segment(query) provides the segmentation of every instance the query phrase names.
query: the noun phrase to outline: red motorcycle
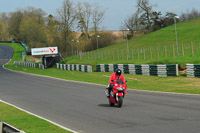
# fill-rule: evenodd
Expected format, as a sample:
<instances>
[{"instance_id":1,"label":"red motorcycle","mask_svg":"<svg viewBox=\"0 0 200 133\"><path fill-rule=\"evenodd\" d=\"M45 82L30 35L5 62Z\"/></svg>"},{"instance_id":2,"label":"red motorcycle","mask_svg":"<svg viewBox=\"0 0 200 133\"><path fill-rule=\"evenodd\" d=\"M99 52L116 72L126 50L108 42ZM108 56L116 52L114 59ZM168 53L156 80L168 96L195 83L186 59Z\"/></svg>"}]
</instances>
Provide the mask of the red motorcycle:
<instances>
[{"instance_id":1,"label":"red motorcycle","mask_svg":"<svg viewBox=\"0 0 200 133\"><path fill-rule=\"evenodd\" d=\"M114 81L114 85L112 90L111 91L110 97L108 97L110 106L114 106L116 103L118 107L121 107L122 105L124 96L128 94L129 93L126 93L127 86L125 84L121 79L117 80L112 80L113 83Z\"/></svg>"}]
</instances>

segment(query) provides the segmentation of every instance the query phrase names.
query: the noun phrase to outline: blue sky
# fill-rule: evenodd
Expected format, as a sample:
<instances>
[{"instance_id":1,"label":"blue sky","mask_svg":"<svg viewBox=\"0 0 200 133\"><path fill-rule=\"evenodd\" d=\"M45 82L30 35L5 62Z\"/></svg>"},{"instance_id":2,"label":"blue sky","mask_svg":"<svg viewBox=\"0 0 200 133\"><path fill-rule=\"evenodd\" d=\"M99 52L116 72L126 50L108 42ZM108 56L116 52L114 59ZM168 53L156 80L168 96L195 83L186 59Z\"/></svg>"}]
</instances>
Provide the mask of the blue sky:
<instances>
[{"instance_id":1,"label":"blue sky","mask_svg":"<svg viewBox=\"0 0 200 133\"><path fill-rule=\"evenodd\" d=\"M102 8L106 10L105 16L104 20L102 24L102 27L107 30L119 30L122 23L125 19L136 11L136 4L137 0L72 0L75 4L79 2L87 2L91 4L93 4L98 3ZM25 8L29 6L31 6L37 8L41 8L48 14L56 14L56 10L60 8L62 5L63 0L0 0L1 3L0 12L12 12L16 10L17 9ZM179 15L183 12L191 11L194 8L200 11L199 9L200 5L200 1L198 0L150 0L148 1L152 4L156 4L157 6L153 8L153 9L157 11L161 11L164 15L165 13L166 12L173 12Z\"/></svg>"}]
</instances>

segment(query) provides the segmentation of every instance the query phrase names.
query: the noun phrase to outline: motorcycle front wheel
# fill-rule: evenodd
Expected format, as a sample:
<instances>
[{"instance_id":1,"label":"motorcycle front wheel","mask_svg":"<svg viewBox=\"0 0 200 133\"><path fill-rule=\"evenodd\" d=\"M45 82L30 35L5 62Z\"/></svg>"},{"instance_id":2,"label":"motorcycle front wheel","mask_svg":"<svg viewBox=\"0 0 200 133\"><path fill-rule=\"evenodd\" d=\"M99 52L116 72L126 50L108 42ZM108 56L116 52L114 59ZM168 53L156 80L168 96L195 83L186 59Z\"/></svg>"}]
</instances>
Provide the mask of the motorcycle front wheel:
<instances>
[{"instance_id":1,"label":"motorcycle front wheel","mask_svg":"<svg viewBox=\"0 0 200 133\"><path fill-rule=\"evenodd\" d=\"M123 101L123 97L121 96L119 96L118 99L117 106L120 107L122 106Z\"/></svg>"}]
</instances>

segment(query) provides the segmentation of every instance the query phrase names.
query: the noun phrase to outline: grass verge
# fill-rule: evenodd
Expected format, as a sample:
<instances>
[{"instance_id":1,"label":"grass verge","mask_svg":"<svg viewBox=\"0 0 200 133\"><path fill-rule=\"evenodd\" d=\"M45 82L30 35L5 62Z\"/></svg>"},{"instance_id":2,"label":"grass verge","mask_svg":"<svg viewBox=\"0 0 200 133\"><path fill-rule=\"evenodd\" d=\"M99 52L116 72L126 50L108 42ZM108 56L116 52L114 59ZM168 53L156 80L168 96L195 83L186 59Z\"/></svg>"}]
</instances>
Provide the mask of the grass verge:
<instances>
[{"instance_id":1,"label":"grass verge","mask_svg":"<svg viewBox=\"0 0 200 133\"><path fill-rule=\"evenodd\" d=\"M0 102L0 119L9 124L17 128L26 132L27 133L67 133L69 132L65 130L46 121L29 114L19 110L11 106Z\"/></svg>"}]
</instances>

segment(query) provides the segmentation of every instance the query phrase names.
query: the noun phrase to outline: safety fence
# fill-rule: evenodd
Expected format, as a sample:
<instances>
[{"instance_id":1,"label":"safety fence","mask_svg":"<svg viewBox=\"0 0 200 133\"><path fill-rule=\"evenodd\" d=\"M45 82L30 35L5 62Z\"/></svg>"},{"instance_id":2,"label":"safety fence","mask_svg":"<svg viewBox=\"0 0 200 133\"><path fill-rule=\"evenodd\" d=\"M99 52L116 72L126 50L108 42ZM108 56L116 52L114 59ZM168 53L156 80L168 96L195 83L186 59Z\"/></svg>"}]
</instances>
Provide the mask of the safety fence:
<instances>
[{"instance_id":1,"label":"safety fence","mask_svg":"<svg viewBox=\"0 0 200 133\"><path fill-rule=\"evenodd\" d=\"M150 75L162 77L173 76L178 76L178 65L176 64L158 65L152 65L146 64L142 65L128 64L101 64L96 66L96 71L99 72L113 72L117 69L121 69L123 73L130 74L146 75ZM93 72L92 71L92 66L88 65L72 64L62 64L56 63L56 68L58 69L72 71ZM44 69L44 65L42 64L40 64L36 65L35 63L31 62L16 61L13 63L17 66L20 65L20 66L37 68ZM199 65L199 69L200 71L200 66ZM199 73L199 78L200 76L200 72ZM196 75L198 76L198 72ZM189 69L188 73L190 71ZM196 66L195 68L197 69ZM190 77L192 77L191 75Z\"/></svg>"},{"instance_id":2,"label":"safety fence","mask_svg":"<svg viewBox=\"0 0 200 133\"><path fill-rule=\"evenodd\" d=\"M73 64L62 64L56 63L56 68L59 69L73 71L77 71L88 72L92 72L92 66L88 65Z\"/></svg>"},{"instance_id":3,"label":"safety fence","mask_svg":"<svg viewBox=\"0 0 200 133\"><path fill-rule=\"evenodd\" d=\"M150 75L162 77L173 76L178 76L178 64L159 65L150 65L146 64L142 65L128 64L101 64L96 66L96 71L99 72L113 72L117 69L121 69L123 73L132 74L146 75Z\"/></svg>"},{"instance_id":4,"label":"safety fence","mask_svg":"<svg viewBox=\"0 0 200 133\"><path fill-rule=\"evenodd\" d=\"M14 127L4 122L0 121L0 133L26 133L23 131L21 131Z\"/></svg>"},{"instance_id":5,"label":"safety fence","mask_svg":"<svg viewBox=\"0 0 200 133\"><path fill-rule=\"evenodd\" d=\"M187 72L187 77L200 77L200 64L186 64Z\"/></svg>"},{"instance_id":6,"label":"safety fence","mask_svg":"<svg viewBox=\"0 0 200 133\"><path fill-rule=\"evenodd\" d=\"M17 67L18 65L26 67L31 67L35 68L36 66L36 64L32 62L26 62L20 61L15 61L14 63Z\"/></svg>"},{"instance_id":7,"label":"safety fence","mask_svg":"<svg viewBox=\"0 0 200 133\"><path fill-rule=\"evenodd\" d=\"M28 67L37 68L37 67L36 63L31 62L17 61L16 61L15 60L14 65L19 66ZM38 64L38 68L43 69L44 69L44 65L42 64Z\"/></svg>"}]
</instances>

